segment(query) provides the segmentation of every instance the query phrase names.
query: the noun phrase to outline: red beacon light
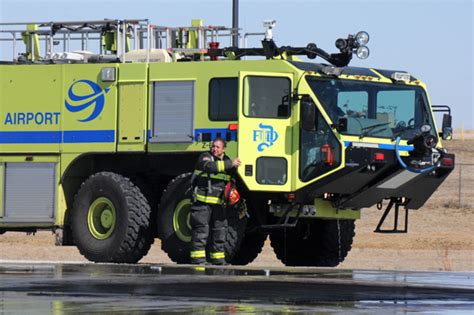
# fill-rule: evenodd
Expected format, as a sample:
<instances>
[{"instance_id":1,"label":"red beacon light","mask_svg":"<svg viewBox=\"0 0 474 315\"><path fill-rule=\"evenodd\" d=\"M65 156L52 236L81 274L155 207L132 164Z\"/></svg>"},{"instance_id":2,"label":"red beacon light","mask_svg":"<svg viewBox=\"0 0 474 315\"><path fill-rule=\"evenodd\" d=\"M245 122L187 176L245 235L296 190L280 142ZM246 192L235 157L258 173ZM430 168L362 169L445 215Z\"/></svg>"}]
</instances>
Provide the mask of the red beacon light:
<instances>
[{"instance_id":1,"label":"red beacon light","mask_svg":"<svg viewBox=\"0 0 474 315\"><path fill-rule=\"evenodd\" d=\"M212 49L218 49L219 47L219 42L210 42L209 44L209 48ZM216 56L212 56L209 58L213 61L217 61L218 59L218 57Z\"/></svg>"},{"instance_id":2,"label":"red beacon light","mask_svg":"<svg viewBox=\"0 0 474 315\"><path fill-rule=\"evenodd\" d=\"M228 130L233 131L237 131L238 129L238 124L229 124L228 126Z\"/></svg>"}]
</instances>

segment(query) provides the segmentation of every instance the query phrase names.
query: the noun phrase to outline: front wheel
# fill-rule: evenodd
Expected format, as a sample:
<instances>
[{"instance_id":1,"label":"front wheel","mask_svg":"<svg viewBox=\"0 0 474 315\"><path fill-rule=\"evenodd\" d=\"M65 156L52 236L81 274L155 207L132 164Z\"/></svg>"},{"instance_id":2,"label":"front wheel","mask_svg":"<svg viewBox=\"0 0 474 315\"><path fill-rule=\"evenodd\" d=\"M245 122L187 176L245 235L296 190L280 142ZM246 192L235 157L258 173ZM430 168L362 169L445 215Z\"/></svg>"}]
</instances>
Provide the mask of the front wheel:
<instances>
[{"instance_id":1,"label":"front wheel","mask_svg":"<svg viewBox=\"0 0 474 315\"><path fill-rule=\"evenodd\" d=\"M91 261L98 262L136 263L147 253L153 241L153 236L150 229L150 221L151 211L148 202L139 189L128 179L118 174L109 172L100 172L89 177L81 186L75 198L71 218L71 227L74 240L81 254Z\"/></svg>"}]
</instances>

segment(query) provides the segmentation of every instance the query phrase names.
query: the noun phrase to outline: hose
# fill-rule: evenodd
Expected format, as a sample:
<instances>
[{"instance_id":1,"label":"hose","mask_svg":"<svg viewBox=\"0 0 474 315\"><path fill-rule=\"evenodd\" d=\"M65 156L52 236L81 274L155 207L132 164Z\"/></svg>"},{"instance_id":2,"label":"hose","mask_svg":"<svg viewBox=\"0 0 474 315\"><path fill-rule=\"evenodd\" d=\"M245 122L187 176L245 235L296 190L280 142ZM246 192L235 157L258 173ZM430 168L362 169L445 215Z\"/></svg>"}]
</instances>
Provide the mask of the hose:
<instances>
[{"instance_id":1,"label":"hose","mask_svg":"<svg viewBox=\"0 0 474 315\"><path fill-rule=\"evenodd\" d=\"M396 139L395 147L395 151L397 159L401 166L405 169L411 172L416 173L425 173L430 172L436 169L437 165L436 164L424 169L419 170L411 168L401 159L399 152L399 143L401 139L399 136Z\"/></svg>"}]
</instances>

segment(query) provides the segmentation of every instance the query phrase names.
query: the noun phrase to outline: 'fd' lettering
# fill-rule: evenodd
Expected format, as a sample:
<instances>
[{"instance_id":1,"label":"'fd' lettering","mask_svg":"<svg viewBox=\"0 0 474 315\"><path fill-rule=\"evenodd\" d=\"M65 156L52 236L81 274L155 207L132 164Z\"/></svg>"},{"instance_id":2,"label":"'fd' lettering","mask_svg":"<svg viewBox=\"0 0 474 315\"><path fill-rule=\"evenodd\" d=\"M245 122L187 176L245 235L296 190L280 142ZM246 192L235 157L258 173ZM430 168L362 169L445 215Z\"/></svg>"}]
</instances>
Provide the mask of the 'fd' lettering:
<instances>
[{"instance_id":1,"label":"'fd' lettering","mask_svg":"<svg viewBox=\"0 0 474 315\"><path fill-rule=\"evenodd\" d=\"M266 148L272 146L274 143L278 138L278 134L271 125L265 125L261 123L259 125L260 129L253 130L253 141L255 142L259 142L259 144L257 148L259 152L261 152Z\"/></svg>"}]
</instances>

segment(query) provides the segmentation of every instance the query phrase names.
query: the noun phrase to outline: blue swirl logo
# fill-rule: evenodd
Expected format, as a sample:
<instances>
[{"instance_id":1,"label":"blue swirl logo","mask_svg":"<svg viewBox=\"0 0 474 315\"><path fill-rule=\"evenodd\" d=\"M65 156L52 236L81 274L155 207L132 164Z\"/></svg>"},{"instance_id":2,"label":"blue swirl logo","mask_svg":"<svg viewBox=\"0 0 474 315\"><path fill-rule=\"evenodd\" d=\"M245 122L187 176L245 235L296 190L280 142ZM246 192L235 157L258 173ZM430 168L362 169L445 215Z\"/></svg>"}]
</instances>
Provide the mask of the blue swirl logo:
<instances>
[{"instance_id":1,"label":"blue swirl logo","mask_svg":"<svg viewBox=\"0 0 474 315\"><path fill-rule=\"evenodd\" d=\"M279 136L278 134L271 125L265 125L261 123L260 122L259 127L260 129L253 130L253 141L256 142L260 142L260 143L257 148L259 152L260 152L264 151L266 147L267 148L273 145L277 140Z\"/></svg>"},{"instance_id":2,"label":"blue swirl logo","mask_svg":"<svg viewBox=\"0 0 474 315\"><path fill-rule=\"evenodd\" d=\"M65 106L69 112L80 112L85 110L88 108L93 106L93 110L91 114L86 118L82 119L78 119L78 121L83 122L88 122L93 120L98 117L101 113L104 107L105 101L105 95L109 90L109 88L103 90L98 84L92 81L88 80L80 80L73 83L70 87L68 91L67 99L65 101ZM76 93L80 89L83 93Z\"/></svg>"}]
</instances>

